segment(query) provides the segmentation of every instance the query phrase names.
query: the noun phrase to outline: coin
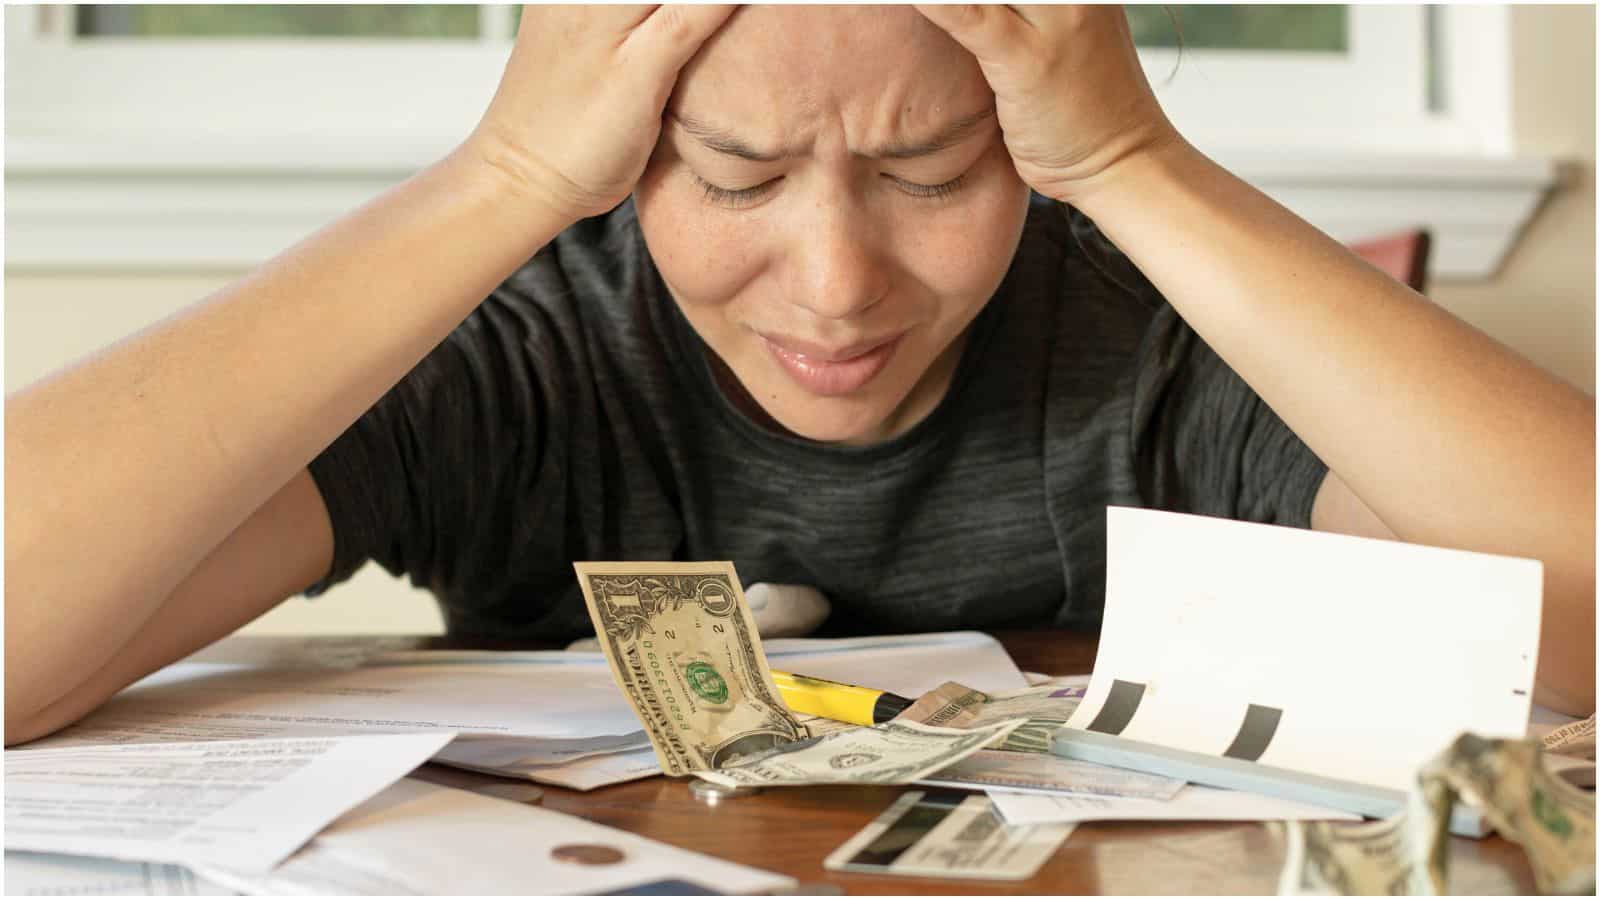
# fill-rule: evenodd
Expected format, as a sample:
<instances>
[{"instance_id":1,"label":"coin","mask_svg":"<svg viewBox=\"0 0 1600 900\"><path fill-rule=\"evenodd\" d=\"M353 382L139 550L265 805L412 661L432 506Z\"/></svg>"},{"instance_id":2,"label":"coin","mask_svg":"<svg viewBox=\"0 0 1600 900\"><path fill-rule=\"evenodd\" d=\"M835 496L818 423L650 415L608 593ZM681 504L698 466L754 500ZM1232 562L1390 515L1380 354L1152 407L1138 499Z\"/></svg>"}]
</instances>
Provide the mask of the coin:
<instances>
[{"instance_id":1,"label":"coin","mask_svg":"<svg viewBox=\"0 0 1600 900\"><path fill-rule=\"evenodd\" d=\"M758 787L728 787L708 781L698 779L690 782L689 787L690 792L693 797L704 804L714 806L728 798L748 796L760 793L762 789Z\"/></svg>"},{"instance_id":2,"label":"coin","mask_svg":"<svg viewBox=\"0 0 1600 900\"><path fill-rule=\"evenodd\" d=\"M543 789L525 783L507 782L498 782L478 786L471 788L474 792L507 800L513 802L531 804L540 802L544 792Z\"/></svg>"},{"instance_id":3,"label":"coin","mask_svg":"<svg viewBox=\"0 0 1600 900\"><path fill-rule=\"evenodd\" d=\"M592 866L611 865L622 861L626 857L622 851L612 846L596 844L568 844L553 848L550 854L552 858L560 861Z\"/></svg>"}]
</instances>

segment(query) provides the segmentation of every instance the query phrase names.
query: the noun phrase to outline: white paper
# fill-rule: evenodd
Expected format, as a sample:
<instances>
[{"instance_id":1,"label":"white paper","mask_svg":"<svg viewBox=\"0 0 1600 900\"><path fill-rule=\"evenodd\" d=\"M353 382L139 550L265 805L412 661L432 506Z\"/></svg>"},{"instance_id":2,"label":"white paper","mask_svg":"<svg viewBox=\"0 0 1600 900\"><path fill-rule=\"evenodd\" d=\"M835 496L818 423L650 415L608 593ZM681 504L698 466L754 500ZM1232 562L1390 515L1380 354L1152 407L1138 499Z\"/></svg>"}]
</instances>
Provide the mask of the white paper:
<instances>
[{"instance_id":1,"label":"white paper","mask_svg":"<svg viewBox=\"0 0 1600 900\"><path fill-rule=\"evenodd\" d=\"M586 739L618 749L639 746L640 724L616 685L602 654L561 651L510 652L418 651L383 655L361 667L348 669L266 668L204 662L180 662L125 689L78 725L27 746L52 747L89 744L352 734L455 731L467 742L496 737L557 738L559 745L529 745L530 765L550 764L549 754L560 753ZM1023 677L995 638L974 632L834 640L776 639L765 645L772 666L914 696L952 679L987 692L1026 687ZM498 754L500 763L516 756L514 741L495 745L479 742L478 749Z\"/></svg>"},{"instance_id":2,"label":"white paper","mask_svg":"<svg viewBox=\"0 0 1600 900\"><path fill-rule=\"evenodd\" d=\"M762 639L770 667L780 670L850 683L914 697L951 680L979 690L999 692L1028 687L1028 681L996 638L980 632L964 631L831 639L805 638ZM496 661L506 665L543 656L547 651L424 650L387 653L378 659L399 664L428 661L438 664L471 664ZM599 650L571 649L560 652L572 657L605 663Z\"/></svg>"},{"instance_id":3,"label":"white paper","mask_svg":"<svg viewBox=\"0 0 1600 900\"><path fill-rule=\"evenodd\" d=\"M539 783L584 791L662 774L653 747L647 746L638 750L587 757L567 763L529 768L480 766L452 758L436 756L434 760L461 769L508 777L526 778ZM454 745L444 752L452 752Z\"/></svg>"},{"instance_id":4,"label":"white paper","mask_svg":"<svg viewBox=\"0 0 1600 900\"><path fill-rule=\"evenodd\" d=\"M1182 788L1173 799L1167 801L1133 798L1078 795L1046 795L987 791L988 795L1008 825L1026 825L1104 821L1261 821L1284 820L1359 820L1358 815L1252 793L1219 789L1190 784Z\"/></svg>"},{"instance_id":5,"label":"white paper","mask_svg":"<svg viewBox=\"0 0 1600 900\"><path fill-rule=\"evenodd\" d=\"M984 692L1002 692L1026 688L1027 681L998 640L987 634L971 631L839 639L786 638L762 641L771 667L783 671L864 686L914 698L951 680Z\"/></svg>"},{"instance_id":6,"label":"white paper","mask_svg":"<svg viewBox=\"0 0 1600 900\"><path fill-rule=\"evenodd\" d=\"M488 798L407 778L335 822L305 848L264 877L210 867L202 870L207 876L250 894L443 894L447 895L600 893L667 879L684 879L724 893L744 894L788 888L796 884L791 878L683 850L626 832L546 809ZM551 851L563 845L589 845L620 850L623 859L610 865L587 865L553 859Z\"/></svg>"},{"instance_id":7,"label":"white paper","mask_svg":"<svg viewBox=\"0 0 1600 900\"><path fill-rule=\"evenodd\" d=\"M37 896L212 896L234 893L223 886L198 877L185 867L163 863L147 863L54 854L7 851L4 855L4 886L6 895Z\"/></svg>"},{"instance_id":8,"label":"white paper","mask_svg":"<svg viewBox=\"0 0 1600 900\"><path fill-rule=\"evenodd\" d=\"M277 863L335 818L416 768L454 736L446 733L405 735L89 747L54 750L9 750L5 752L5 848L190 865L201 861L246 870L263 870Z\"/></svg>"},{"instance_id":9,"label":"white paper","mask_svg":"<svg viewBox=\"0 0 1600 900\"><path fill-rule=\"evenodd\" d=\"M125 742L151 743L172 740L237 740L265 737L451 732L481 736L524 736L564 739L624 736L637 732L641 726L617 688L602 657L552 652L518 655L514 663L501 663L488 656L469 664L415 660L394 664L372 663L356 668L272 668L189 662L177 663L122 691L79 724L28 746L44 747Z\"/></svg>"},{"instance_id":10,"label":"white paper","mask_svg":"<svg viewBox=\"0 0 1600 900\"><path fill-rule=\"evenodd\" d=\"M656 774L635 751L649 747L637 718L616 685L602 654L564 651L409 651L380 655L355 668L265 667L213 662L179 662L127 688L79 724L27 747L40 748L127 743L452 731L461 737L438 755L440 763L583 789ZM777 639L764 644L773 667L915 696L951 678L980 690L1005 691L1026 686L1024 678L996 639L976 631L831 640Z\"/></svg>"},{"instance_id":11,"label":"white paper","mask_svg":"<svg viewBox=\"0 0 1600 900\"><path fill-rule=\"evenodd\" d=\"M651 746L601 654L563 651L487 652L480 650L418 650L379 655L354 668L274 668L207 661L181 661L132 685L75 726L28 745L30 749L129 743L455 731L460 737L436 756L444 764L586 790L655 774L653 753L636 753ZM824 640L796 637L765 642L773 667L915 696L951 679L981 690L1013 690L1028 684L995 637L969 632Z\"/></svg>"},{"instance_id":12,"label":"white paper","mask_svg":"<svg viewBox=\"0 0 1600 900\"><path fill-rule=\"evenodd\" d=\"M498 771L521 771L547 767L564 766L600 756L650 748L651 744L642 729L628 735L562 739L494 736L462 736L435 756L435 761L459 766Z\"/></svg>"},{"instance_id":13,"label":"white paper","mask_svg":"<svg viewBox=\"0 0 1600 900\"><path fill-rule=\"evenodd\" d=\"M1083 729L1095 720L1116 680L1144 686L1143 695L1120 737L1221 756L1233 743L1252 704L1282 711L1260 763L1405 791L1415 770L1464 730L1487 736L1521 737L1527 727L1540 617L1542 566L1533 561L1155 511L1109 508L1106 612L1095 668L1086 697L1067 725Z\"/></svg>"}]
</instances>

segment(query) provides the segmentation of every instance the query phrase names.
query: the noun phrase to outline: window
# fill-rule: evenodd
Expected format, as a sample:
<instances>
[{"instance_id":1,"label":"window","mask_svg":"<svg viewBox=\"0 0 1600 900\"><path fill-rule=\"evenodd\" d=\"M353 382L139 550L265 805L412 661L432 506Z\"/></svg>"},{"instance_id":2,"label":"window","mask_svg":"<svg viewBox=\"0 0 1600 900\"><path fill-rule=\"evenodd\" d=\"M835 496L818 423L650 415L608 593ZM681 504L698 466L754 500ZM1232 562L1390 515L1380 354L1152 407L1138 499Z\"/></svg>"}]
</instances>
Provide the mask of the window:
<instances>
[{"instance_id":1,"label":"window","mask_svg":"<svg viewBox=\"0 0 1600 900\"><path fill-rule=\"evenodd\" d=\"M1264 50L1307 52L1346 52L1349 42L1348 22L1350 9L1343 5L1235 5L1129 6L1125 8L1135 43L1142 47L1188 47L1193 49Z\"/></svg>"},{"instance_id":2,"label":"window","mask_svg":"<svg viewBox=\"0 0 1600 900\"><path fill-rule=\"evenodd\" d=\"M76 39L112 37L311 37L344 36L394 38L477 38L482 31L479 7L460 5L170 5L143 4L76 5L72 33Z\"/></svg>"},{"instance_id":3,"label":"window","mask_svg":"<svg viewBox=\"0 0 1600 900\"><path fill-rule=\"evenodd\" d=\"M71 259L86 251L61 245L71 217L96 212L132 216L151 203L172 215L130 244L122 261L178 255L209 264L252 263L447 151L473 127L496 87L521 10L516 6L198 5L66 5L5 8L8 228L13 260ZM1395 185L1446 178L1534 190L1551 179L1549 162L1511 160L1508 12L1502 6L1175 5L1126 8L1147 71L1170 116L1192 141L1338 237L1359 236L1392 221L1408 226L1437 218L1405 209L1349 214L1352 182L1395 196ZM253 240L202 226L222 188L232 192L231 233L262 229ZM1448 271L1452 257L1448 235L1437 234L1436 256ZM161 229L180 228L185 217L197 224L187 243Z\"/></svg>"}]
</instances>

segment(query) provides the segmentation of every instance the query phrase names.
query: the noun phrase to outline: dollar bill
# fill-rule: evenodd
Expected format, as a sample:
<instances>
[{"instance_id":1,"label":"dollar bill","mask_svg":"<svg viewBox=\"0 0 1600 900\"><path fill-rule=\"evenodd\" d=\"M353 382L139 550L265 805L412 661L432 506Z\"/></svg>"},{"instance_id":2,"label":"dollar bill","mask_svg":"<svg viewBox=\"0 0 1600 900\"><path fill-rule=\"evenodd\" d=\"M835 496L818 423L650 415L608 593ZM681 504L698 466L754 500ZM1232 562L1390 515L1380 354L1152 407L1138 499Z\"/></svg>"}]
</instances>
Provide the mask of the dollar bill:
<instances>
[{"instance_id":1,"label":"dollar bill","mask_svg":"<svg viewBox=\"0 0 1600 900\"><path fill-rule=\"evenodd\" d=\"M1042 685L1011 692L991 694L969 688L956 682L947 682L920 697L897 717L896 721L912 721L940 727L970 728L1018 718L1027 719L1024 725L1009 733L997 749L1013 751L1043 753L1049 752L1051 735L1065 723L1079 705L1085 690L1079 686Z\"/></svg>"},{"instance_id":2,"label":"dollar bill","mask_svg":"<svg viewBox=\"0 0 1600 900\"><path fill-rule=\"evenodd\" d=\"M730 787L802 785L837 783L907 784L956 763L1022 724L1022 719L971 729L946 729L909 722L892 721L875 726L839 731L790 744L759 756L737 760L718 769L698 772L700 778Z\"/></svg>"},{"instance_id":3,"label":"dollar bill","mask_svg":"<svg viewBox=\"0 0 1600 900\"><path fill-rule=\"evenodd\" d=\"M760 639L731 562L643 562L623 563L577 562L575 568L596 633L613 674L639 718L665 774L678 775L719 768L741 758L759 754L811 736L783 702L772 679Z\"/></svg>"},{"instance_id":4,"label":"dollar bill","mask_svg":"<svg viewBox=\"0 0 1600 900\"><path fill-rule=\"evenodd\" d=\"M1557 776L1544 763L1541 742L1530 740L1493 740L1465 733L1421 770L1403 811L1388 819L1354 826L1326 822L1288 823L1288 850L1280 893L1397 894L1434 895L1446 893L1448 876L1449 819L1457 801L1476 807L1502 836L1524 848L1540 893L1595 893L1595 796Z\"/></svg>"},{"instance_id":5,"label":"dollar bill","mask_svg":"<svg viewBox=\"0 0 1600 900\"><path fill-rule=\"evenodd\" d=\"M1542 745L1546 751L1593 760L1596 758L1596 717L1592 715L1587 718L1573 722L1552 731L1542 738Z\"/></svg>"}]
</instances>

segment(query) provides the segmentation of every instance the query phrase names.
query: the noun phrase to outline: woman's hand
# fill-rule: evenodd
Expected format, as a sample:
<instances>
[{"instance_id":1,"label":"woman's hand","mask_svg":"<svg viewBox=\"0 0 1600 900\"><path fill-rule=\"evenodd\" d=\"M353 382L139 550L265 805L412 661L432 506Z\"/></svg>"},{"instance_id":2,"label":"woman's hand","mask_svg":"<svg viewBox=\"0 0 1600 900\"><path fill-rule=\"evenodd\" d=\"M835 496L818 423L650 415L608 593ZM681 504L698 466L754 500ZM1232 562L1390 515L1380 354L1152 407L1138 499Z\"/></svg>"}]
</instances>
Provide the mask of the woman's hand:
<instances>
[{"instance_id":1,"label":"woman's hand","mask_svg":"<svg viewBox=\"0 0 1600 900\"><path fill-rule=\"evenodd\" d=\"M916 7L975 56L995 94L998 120L1018 173L1030 188L1065 203L1103 183L1121 162L1137 154L1182 141L1160 107L1141 68L1122 8L1114 5L1038 6L945 5Z\"/></svg>"},{"instance_id":2,"label":"woman's hand","mask_svg":"<svg viewBox=\"0 0 1600 900\"><path fill-rule=\"evenodd\" d=\"M634 187L657 141L663 111L682 66L732 13L734 6L653 6L529 5L524 7L515 45L495 97L468 143L486 162L511 174L516 184L553 203L558 210L574 219L600 214L622 202Z\"/></svg>"}]
</instances>

